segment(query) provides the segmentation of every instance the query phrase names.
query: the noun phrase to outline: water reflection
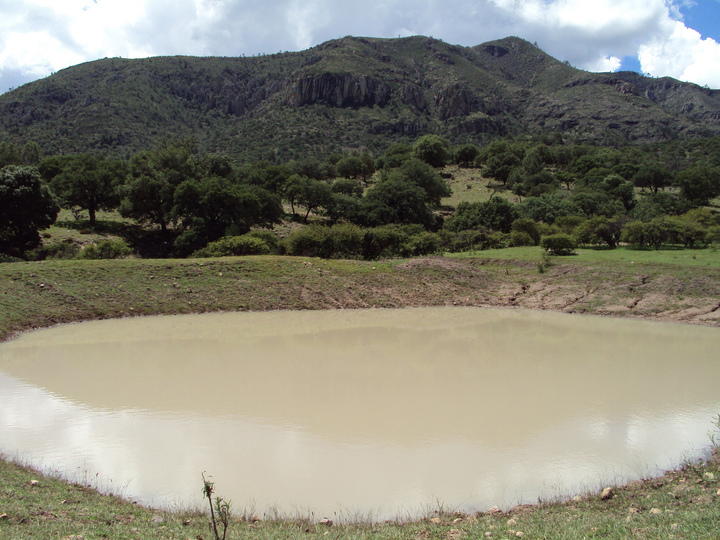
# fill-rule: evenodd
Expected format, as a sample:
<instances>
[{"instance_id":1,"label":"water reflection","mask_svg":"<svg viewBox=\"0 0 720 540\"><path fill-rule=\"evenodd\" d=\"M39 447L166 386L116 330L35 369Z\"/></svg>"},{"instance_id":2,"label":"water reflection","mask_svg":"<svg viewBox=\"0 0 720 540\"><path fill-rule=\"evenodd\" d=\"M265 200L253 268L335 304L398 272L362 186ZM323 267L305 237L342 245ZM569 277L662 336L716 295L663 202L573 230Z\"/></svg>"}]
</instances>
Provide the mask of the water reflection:
<instances>
[{"instance_id":1,"label":"water reflection","mask_svg":"<svg viewBox=\"0 0 720 540\"><path fill-rule=\"evenodd\" d=\"M527 502L673 466L693 451L708 445L707 433L720 408L716 384L720 370L716 355L720 341L718 329L524 311L457 308L403 310L247 313L98 321L29 333L0 347L0 449L79 478L98 476L102 485L158 505L200 503L200 472L212 474L220 494L239 506L276 507L286 513L314 510L318 516L336 511L372 513L378 518L417 514L437 502L467 510Z\"/></svg>"}]
</instances>

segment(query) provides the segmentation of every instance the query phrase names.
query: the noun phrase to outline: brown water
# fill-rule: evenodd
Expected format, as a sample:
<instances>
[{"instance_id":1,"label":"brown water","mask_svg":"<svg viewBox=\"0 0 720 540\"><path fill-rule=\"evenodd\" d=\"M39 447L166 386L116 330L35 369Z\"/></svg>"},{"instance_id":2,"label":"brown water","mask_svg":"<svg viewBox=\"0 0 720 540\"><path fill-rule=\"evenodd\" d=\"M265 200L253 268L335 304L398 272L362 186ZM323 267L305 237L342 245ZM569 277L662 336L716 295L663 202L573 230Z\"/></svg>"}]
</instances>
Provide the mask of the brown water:
<instances>
[{"instance_id":1,"label":"brown water","mask_svg":"<svg viewBox=\"0 0 720 540\"><path fill-rule=\"evenodd\" d=\"M97 321L32 332L0 346L0 451L157 506L200 504L201 472L214 478L218 494L260 514L274 508L286 514L388 517L417 516L438 506L471 511L575 493L669 468L708 446L712 422L720 411L720 330L713 328L527 311L462 308L216 314Z\"/></svg>"}]
</instances>

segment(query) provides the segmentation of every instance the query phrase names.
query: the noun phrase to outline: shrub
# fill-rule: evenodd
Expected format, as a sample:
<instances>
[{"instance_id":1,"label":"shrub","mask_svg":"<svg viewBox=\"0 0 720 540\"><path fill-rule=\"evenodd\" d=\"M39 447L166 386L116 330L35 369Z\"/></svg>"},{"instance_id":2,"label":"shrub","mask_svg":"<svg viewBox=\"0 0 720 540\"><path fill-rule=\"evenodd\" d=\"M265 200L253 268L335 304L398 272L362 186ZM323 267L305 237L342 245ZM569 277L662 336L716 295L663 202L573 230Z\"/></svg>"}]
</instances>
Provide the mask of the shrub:
<instances>
[{"instance_id":1,"label":"shrub","mask_svg":"<svg viewBox=\"0 0 720 540\"><path fill-rule=\"evenodd\" d=\"M561 233L552 235L541 238L541 245L543 249L555 255L569 255L573 253L577 246L575 241L569 234Z\"/></svg>"},{"instance_id":2,"label":"shrub","mask_svg":"<svg viewBox=\"0 0 720 540\"><path fill-rule=\"evenodd\" d=\"M260 239L269 247L270 253L279 254L281 251L281 239L273 232L269 230L255 230L255 231L248 232L246 236Z\"/></svg>"},{"instance_id":3,"label":"shrub","mask_svg":"<svg viewBox=\"0 0 720 540\"><path fill-rule=\"evenodd\" d=\"M331 227L324 227L316 225L311 225L295 231L286 240L286 250L289 255L329 258L353 258L361 255L363 243L363 232L360 227L350 224L338 224Z\"/></svg>"},{"instance_id":4,"label":"shrub","mask_svg":"<svg viewBox=\"0 0 720 540\"><path fill-rule=\"evenodd\" d=\"M406 245L411 236L419 234L423 231L422 225L403 225L391 224L366 230L364 235L362 255L364 259L369 260L402 256L405 254Z\"/></svg>"},{"instance_id":5,"label":"shrub","mask_svg":"<svg viewBox=\"0 0 720 540\"><path fill-rule=\"evenodd\" d=\"M533 240L531 236L527 232L519 231L512 231L510 237L510 247L532 246L537 245Z\"/></svg>"},{"instance_id":6,"label":"shrub","mask_svg":"<svg viewBox=\"0 0 720 540\"><path fill-rule=\"evenodd\" d=\"M439 251L441 243L437 234L424 231L418 234L411 236L404 245L404 251L409 255L415 256L426 255Z\"/></svg>"},{"instance_id":7,"label":"shrub","mask_svg":"<svg viewBox=\"0 0 720 540\"><path fill-rule=\"evenodd\" d=\"M86 245L77 255L77 259L117 259L124 258L131 254L132 250L123 239L106 239L98 242Z\"/></svg>"},{"instance_id":8,"label":"shrub","mask_svg":"<svg viewBox=\"0 0 720 540\"><path fill-rule=\"evenodd\" d=\"M194 258L203 257L218 257L229 256L258 255L269 254L270 248L263 239L251 236L249 235L233 236L224 237L219 240L210 243L205 247L195 252L190 256Z\"/></svg>"},{"instance_id":9,"label":"shrub","mask_svg":"<svg viewBox=\"0 0 720 540\"><path fill-rule=\"evenodd\" d=\"M26 253L28 260L59 259L73 259L78 256L80 249L77 245L71 242L62 242L41 246Z\"/></svg>"}]
</instances>

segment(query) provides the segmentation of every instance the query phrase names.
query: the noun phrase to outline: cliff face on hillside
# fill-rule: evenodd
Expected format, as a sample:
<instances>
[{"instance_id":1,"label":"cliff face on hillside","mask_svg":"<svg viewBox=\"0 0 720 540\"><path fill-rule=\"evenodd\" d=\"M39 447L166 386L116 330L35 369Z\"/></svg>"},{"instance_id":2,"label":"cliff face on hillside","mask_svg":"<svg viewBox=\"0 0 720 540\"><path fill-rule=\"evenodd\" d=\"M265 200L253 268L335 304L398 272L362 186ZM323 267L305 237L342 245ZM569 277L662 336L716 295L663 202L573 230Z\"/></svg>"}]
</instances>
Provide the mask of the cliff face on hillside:
<instances>
[{"instance_id":1,"label":"cliff face on hillside","mask_svg":"<svg viewBox=\"0 0 720 540\"><path fill-rule=\"evenodd\" d=\"M508 38L470 48L456 46L419 36L399 39L342 38L305 51L252 58L210 58L168 57L134 60L106 59L75 66L0 96L0 139L35 140L49 153L97 150L123 154L143 149L162 137L194 134L202 148L248 157L270 152L281 158L362 146L379 150L399 139L433 131L456 141L480 142L507 133L558 131L585 141L620 144L720 134L720 92L670 79L651 79L632 73L599 74L580 71L551 57L524 40Z\"/></svg>"}]
</instances>

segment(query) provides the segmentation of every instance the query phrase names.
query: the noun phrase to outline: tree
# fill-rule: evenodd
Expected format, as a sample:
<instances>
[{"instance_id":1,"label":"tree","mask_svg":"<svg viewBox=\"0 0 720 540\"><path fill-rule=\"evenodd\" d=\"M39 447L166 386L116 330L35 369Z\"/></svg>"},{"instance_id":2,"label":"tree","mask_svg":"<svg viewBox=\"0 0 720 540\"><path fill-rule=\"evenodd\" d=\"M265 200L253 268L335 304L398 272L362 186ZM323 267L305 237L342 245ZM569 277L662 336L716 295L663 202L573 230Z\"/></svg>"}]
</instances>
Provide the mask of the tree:
<instances>
[{"instance_id":1,"label":"tree","mask_svg":"<svg viewBox=\"0 0 720 540\"><path fill-rule=\"evenodd\" d=\"M479 151L477 147L471 144L465 144L456 149L455 154L455 159L458 164L465 167L470 167L474 162L479 153Z\"/></svg>"},{"instance_id":2,"label":"tree","mask_svg":"<svg viewBox=\"0 0 720 540\"><path fill-rule=\"evenodd\" d=\"M12 142L0 142L0 169L1 169L9 165L23 165L21 154L16 145Z\"/></svg>"},{"instance_id":3,"label":"tree","mask_svg":"<svg viewBox=\"0 0 720 540\"><path fill-rule=\"evenodd\" d=\"M153 223L160 226L164 235L167 231L167 227L173 216L174 194L177 187L184 181L197 178L197 171L193 139L185 139L177 142L163 142L157 148L137 154L130 160L130 178L123 189L124 198L120 207L120 212L123 217L130 217L141 223Z\"/></svg>"},{"instance_id":4,"label":"tree","mask_svg":"<svg viewBox=\"0 0 720 540\"><path fill-rule=\"evenodd\" d=\"M315 180L305 177L301 177L297 175L293 175L288 180L285 195L286 200L290 203L293 214L295 213L295 205L305 206L306 211L303 221L307 222L310 213L333 203L333 193L330 185L325 182Z\"/></svg>"},{"instance_id":5,"label":"tree","mask_svg":"<svg viewBox=\"0 0 720 540\"><path fill-rule=\"evenodd\" d=\"M448 184L432 166L416 158L410 158L402 163L399 167L390 171L383 171L380 182L386 181L389 179L395 179L400 181L414 184L420 188L425 192L426 203L432 206L439 206L443 197L450 196L452 192Z\"/></svg>"},{"instance_id":6,"label":"tree","mask_svg":"<svg viewBox=\"0 0 720 540\"><path fill-rule=\"evenodd\" d=\"M413 144L412 151L414 157L425 162L435 168L442 167L447 163L450 157L449 146L448 141L437 135L429 134L420 138Z\"/></svg>"},{"instance_id":7,"label":"tree","mask_svg":"<svg viewBox=\"0 0 720 540\"><path fill-rule=\"evenodd\" d=\"M635 186L643 189L648 188L652 189L653 193L657 193L659 189L662 189L670 185L671 181L671 175L667 170L656 165L648 165L640 168L632 177L632 181Z\"/></svg>"},{"instance_id":8,"label":"tree","mask_svg":"<svg viewBox=\"0 0 720 540\"><path fill-rule=\"evenodd\" d=\"M398 177L391 177L370 188L361 203L359 221L365 226L378 226L392 223L401 224L421 224L427 228L433 227L436 221L434 216L427 205L427 193L416 184L404 180Z\"/></svg>"},{"instance_id":9,"label":"tree","mask_svg":"<svg viewBox=\"0 0 720 540\"><path fill-rule=\"evenodd\" d=\"M96 212L100 210L110 210L116 208L120 202L119 187L124 181L127 171L127 166L125 162L115 159L107 159L93 154L82 154L69 161L58 175L54 177L51 183L52 188L59 198L61 207L71 209L75 207L88 211L90 225L94 226L96 222Z\"/></svg>"},{"instance_id":10,"label":"tree","mask_svg":"<svg viewBox=\"0 0 720 540\"><path fill-rule=\"evenodd\" d=\"M575 237L580 244L597 244L603 242L607 244L611 249L616 247L621 238L621 234L625 221L619 217L608 218L604 216L593 216L577 226L574 233Z\"/></svg>"},{"instance_id":11,"label":"tree","mask_svg":"<svg viewBox=\"0 0 720 540\"><path fill-rule=\"evenodd\" d=\"M506 184L512 171L521 166L521 159L513 153L507 152L500 154L494 155L488 158L487 163L487 167L485 172L485 176L496 180L503 184Z\"/></svg>"},{"instance_id":12,"label":"tree","mask_svg":"<svg viewBox=\"0 0 720 540\"><path fill-rule=\"evenodd\" d=\"M712 199L720 195L720 168L713 168L700 166L684 170L677 174L675 182L681 189L681 195L695 205L706 205Z\"/></svg>"},{"instance_id":13,"label":"tree","mask_svg":"<svg viewBox=\"0 0 720 540\"><path fill-rule=\"evenodd\" d=\"M518 213L514 206L505 199L497 197L488 201L475 203L461 202L457 207L455 214L449 218L445 223L445 228L454 232L482 227L506 233L510 232L512 224L518 217Z\"/></svg>"},{"instance_id":14,"label":"tree","mask_svg":"<svg viewBox=\"0 0 720 540\"><path fill-rule=\"evenodd\" d=\"M3 167L0 174L0 252L15 256L21 256L26 250L31 249L39 245L41 241L39 231L48 227L57 219L58 208L47 185L43 183L36 167L12 166Z\"/></svg>"},{"instance_id":15,"label":"tree","mask_svg":"<svg viewBox=\"0 0 720 540\"><path fill-rule=\"evenodd\" d=\"M363 163L358 155L351 155L343 158L337 163L337 171L340 176L349 179L355 179L363 174Z\"/></svg>"},{"instance_id":16,"label":"tree","mask_svg":"<svg viewBox=\"0 0 720 540\"><path fill-rule=\"evenodd\" d=\"M179 185L174 194L173 216L184 228L194 231L196 238L206 243L223 237L231 227L237 235L247 233L255 224L270 225L277 222L282 214L282 208L278 197L256 186L237 184L223 178L211 177L198 180L188 180Z\"/></svg>"}]
</instances>

